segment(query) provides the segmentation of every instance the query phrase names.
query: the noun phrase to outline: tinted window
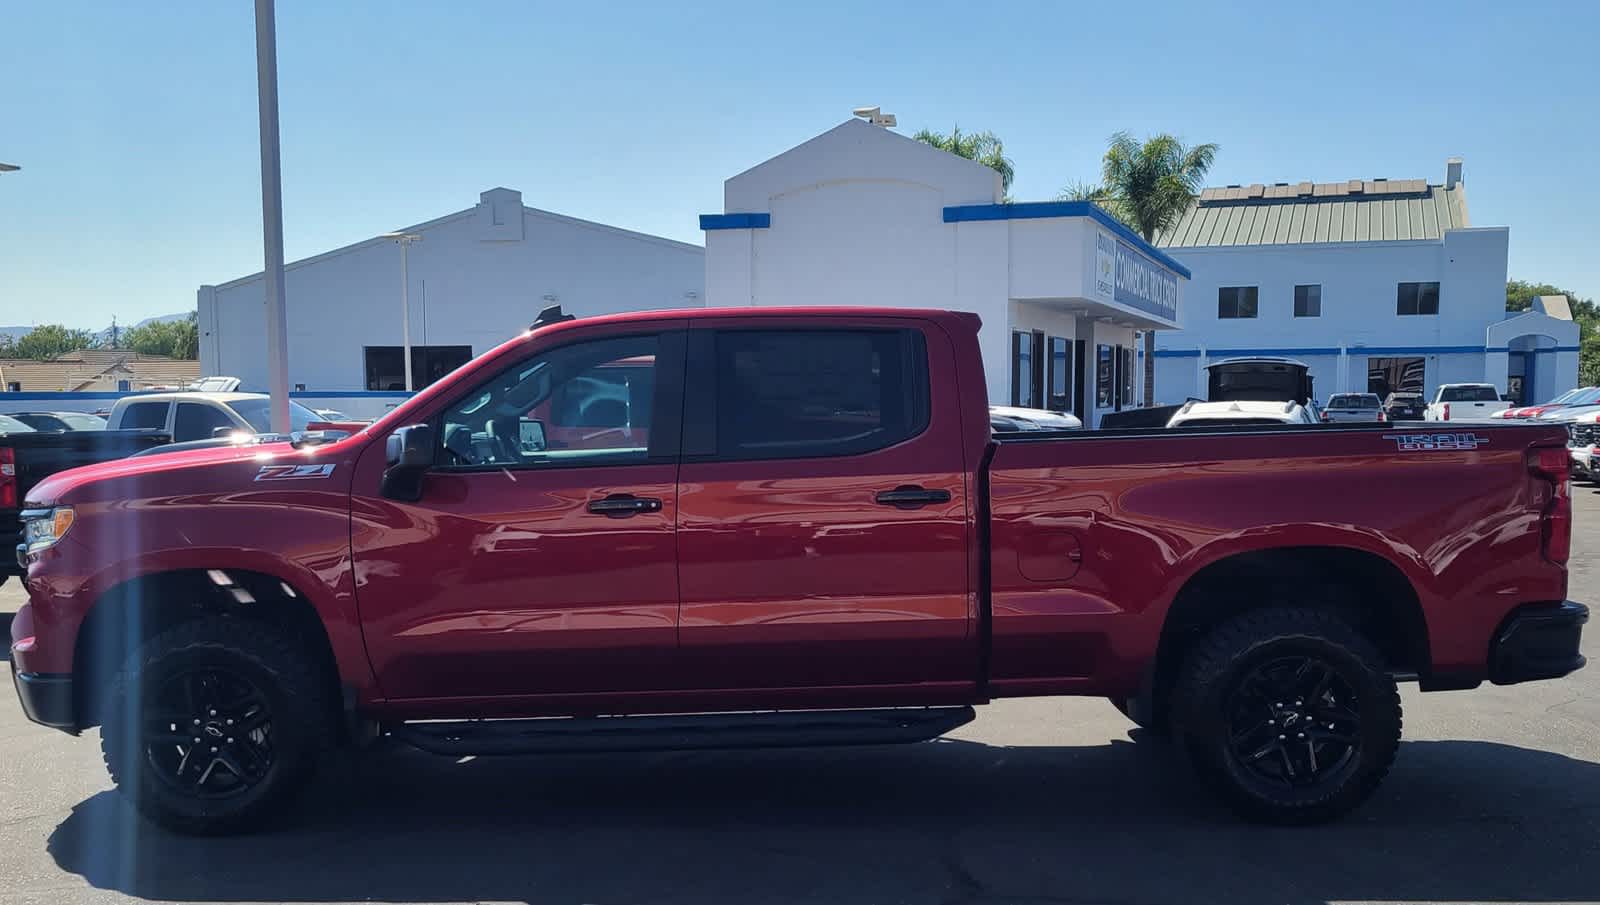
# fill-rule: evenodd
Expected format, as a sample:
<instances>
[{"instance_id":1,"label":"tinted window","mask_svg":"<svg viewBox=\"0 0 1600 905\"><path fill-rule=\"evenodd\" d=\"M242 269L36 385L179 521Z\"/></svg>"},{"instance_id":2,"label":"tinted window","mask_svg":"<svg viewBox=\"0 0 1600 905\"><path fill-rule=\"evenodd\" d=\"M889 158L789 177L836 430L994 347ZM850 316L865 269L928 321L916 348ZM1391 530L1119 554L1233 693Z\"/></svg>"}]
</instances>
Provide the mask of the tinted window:
<instances>
[{"instance_id":1,"label":"tinted window","mask_svg":"<svg viewBox=\"0 0 1600 905\"><path fill-rule=\"evenodd\" d=\"M1498 395L1493 387L1485 386L1458 386L1441 389L1440 402L1465 402L1486 401L1491 402L1498 401Z\"/></svg>"},{"instance_id":2,"label":"tinted window","mask_svg":"<svg viewBox=\"0 0 1600 905\"><path fill-rule=\"evenodd\" d=\"M442 421L439 464L445 468L626 464L644 461L648 457L656 394L659 337L648 335L599 340L560 347L524 360L498 374L447 410Z\"/></svg>"},{"instance_id":3,"label":"tinted window","mask_svg":"<svg viewBox=\"0 0 1600 905\"><path fill-rule=\"evenodd\" d=\"M1294 291L1294 317L1320 317L1321 309L1321 284L1311 284L1309 285L1296 285Z\"/></svg>"},{"instance_id":4,"label":"tinted window","mask_svg":"<svg viewBox=\"0 0 1600 905\"><path fill-rule=\"evenodd\" d=\"M1378 408L1380 404L1378 396L1369 394L1344 394L1333 396L1330 400L1328 408Z\"/></svg>"},{"instance_id":5,"label":"tinted window","mask_svg":"<svg viewBox=\"0 0 1600 905\"><path fill-rule=\"evenodd\" d=\"M173 438L175 442L181 442L211 438L216 428L236 428L234 422L218 409L203 403L185 402L178 404L174 420Z\"/></svg>"},{"instance_id":6,"label":"tinted window","mask_svg":"<svg viewBox=\"0 0 1600 905\"><path fill-rule=\"evenodd\" d=\"M846 455L878 450L909 438L925 429L929 418L926 354L921 333L913 330L723 331L715 339L716 418L716 448L718 456L742 459Z\"/></svg>"},{"instance_id":7,"label":"tinted window","mask_svg":"<svg viewBox=\"0 0 1600 905\"><path fill-rule=\"evenodd\" d=\"M123 412L118 425L122 429L135 429L158 430L165 429L169 403L165 402L130 403Z\"/></svg>"},{"instance_id":8,"label":"tinted window","mask_svg":"<svg viewBox=\"0 0 1600 905\"><path fill-rule=\"evenodd\" d=\"M1407 282L1398 284L1397 295L1397 315L1437 315L1439 308L1439 282Z\"/></svg>"},{"instance_id":9,"label":"tinted window","mask_svg":"<svg viewBox=\"0 0 1600 905\"><path fill-rule=\"evenodd\" d=\"M71 429L64 420L53 415L40 413L18 413L11 416L14 420L19 421L36 431L63 431Z\"/></svg>"},{"instance_id":10,"label":"tinted window","mask_svg":"<svg viewBox=\"0 0 1600 905\"><path fill-rule=\"evenodd\" d=\"M1218 291L1218 317L1223 319L1256 318L1258 311L1258 287L1249 286L1245 287L1221 287Z\"/></svg>"}]
</instances>

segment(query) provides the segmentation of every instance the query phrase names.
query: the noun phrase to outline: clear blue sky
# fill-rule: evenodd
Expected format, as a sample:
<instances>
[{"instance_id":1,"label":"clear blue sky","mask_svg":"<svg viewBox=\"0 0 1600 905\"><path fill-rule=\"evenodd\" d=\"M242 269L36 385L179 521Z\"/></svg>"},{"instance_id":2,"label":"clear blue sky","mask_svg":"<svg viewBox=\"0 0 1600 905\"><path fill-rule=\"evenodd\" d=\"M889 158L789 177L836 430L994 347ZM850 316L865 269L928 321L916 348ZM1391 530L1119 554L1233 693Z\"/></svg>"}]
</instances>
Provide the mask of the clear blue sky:
<instances>
[{"instance_id":1,"label":"clear blue sky","mask_svg":"<svg viewBox=\"0 0 1600 905\"><path fill-rule=\"evenodd\" d=\"M722 180L845 119L854 105L879 104L898 115L903 132L954 125L998 132L1016 165L1018 200L1048 199L1064 184L1095 177L1107 135L1120 128L1221 144L1211 184L1383 177L1442 179L1446 156L1464 156L1473 223L1511 226L1510 274L1600 296L1600 86L1593 54L1600 41L1596 3L1222 4L1010 3L987 8L970 2L844 3L311 2L282 0L278 16L286 243L290 261L470 206L484 188L516 187L531 206L700 243L696 214L719 210ZM91 327L193 308L195 288L260 270L261 240L253 23L249 0L154 3L11 3L0 20L0 160L24 166L0 177L0 324L49 323Z\"/></svg>"}]
</instances>

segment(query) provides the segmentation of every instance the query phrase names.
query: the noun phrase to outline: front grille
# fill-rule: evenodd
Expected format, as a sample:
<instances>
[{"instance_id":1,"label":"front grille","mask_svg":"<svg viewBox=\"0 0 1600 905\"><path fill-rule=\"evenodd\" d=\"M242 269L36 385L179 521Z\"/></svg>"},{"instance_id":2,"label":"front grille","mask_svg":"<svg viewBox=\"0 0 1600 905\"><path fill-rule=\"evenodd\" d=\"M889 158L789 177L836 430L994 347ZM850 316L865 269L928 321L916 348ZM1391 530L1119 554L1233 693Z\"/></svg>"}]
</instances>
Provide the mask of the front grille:
<instances>
[{"instance_id":1,"label":"front grille","mask_svg":"<svg viewBox=\"0 0 1600 905\"><path fill-rule=\"evenodd\" d=\"M1600 439L1600 424L1593 423L1569 424L1569 445L1575 447L1583 447L1594 446Z\"/></svg>"}]
</instances>

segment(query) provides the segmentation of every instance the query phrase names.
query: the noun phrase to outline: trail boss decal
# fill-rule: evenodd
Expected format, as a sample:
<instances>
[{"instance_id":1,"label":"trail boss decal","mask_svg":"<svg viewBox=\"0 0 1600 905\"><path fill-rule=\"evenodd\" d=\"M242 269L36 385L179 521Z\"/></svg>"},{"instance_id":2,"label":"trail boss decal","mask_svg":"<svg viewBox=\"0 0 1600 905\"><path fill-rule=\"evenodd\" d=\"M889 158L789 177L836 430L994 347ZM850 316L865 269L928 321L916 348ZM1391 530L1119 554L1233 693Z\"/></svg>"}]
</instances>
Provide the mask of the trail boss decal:
<instances>
[{"instance_id":1,"label":"trail boss decal","mask_svg":"<svg viewBox=\"0 0 1600 905\"><path fill-rule=\"evenodd\" d=\"M1410 433L1406 434L1385 434L1383 438L1395 441L1400 452L1473 450L1489 443L1489 438L1470 433Z\"/></svg>"},{"instance_id":2,"label":"trail boss decal","mask_svg":"<svg viewBox=\"0 0 1600 905\"><path fill-rule=\"evenodd\" d=\"M263 481L317 479L330 477L335 468L335 464L292 465L263 465L253 480L258 482Z\"/></svg>"}]
</instances>

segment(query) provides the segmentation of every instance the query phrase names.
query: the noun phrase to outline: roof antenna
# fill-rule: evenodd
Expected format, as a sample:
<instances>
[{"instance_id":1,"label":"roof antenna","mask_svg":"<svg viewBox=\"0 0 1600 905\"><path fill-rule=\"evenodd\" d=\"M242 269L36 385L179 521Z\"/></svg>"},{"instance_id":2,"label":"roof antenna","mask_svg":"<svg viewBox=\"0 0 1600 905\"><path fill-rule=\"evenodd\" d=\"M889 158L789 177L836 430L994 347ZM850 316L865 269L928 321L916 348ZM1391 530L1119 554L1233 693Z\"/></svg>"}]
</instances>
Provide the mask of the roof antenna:
<instances>
[{"instance_id":1,"label":"roof antenna","mask_svg":"<svg viewBox=\"0 0 1600 905\"><path fill-rule=\"evenodd\" d=\"M533 330L547 325L575 320L575 315L564 314L560 304L555 304L542 309L529 329Z\"/></svg>"}]
</instances>

